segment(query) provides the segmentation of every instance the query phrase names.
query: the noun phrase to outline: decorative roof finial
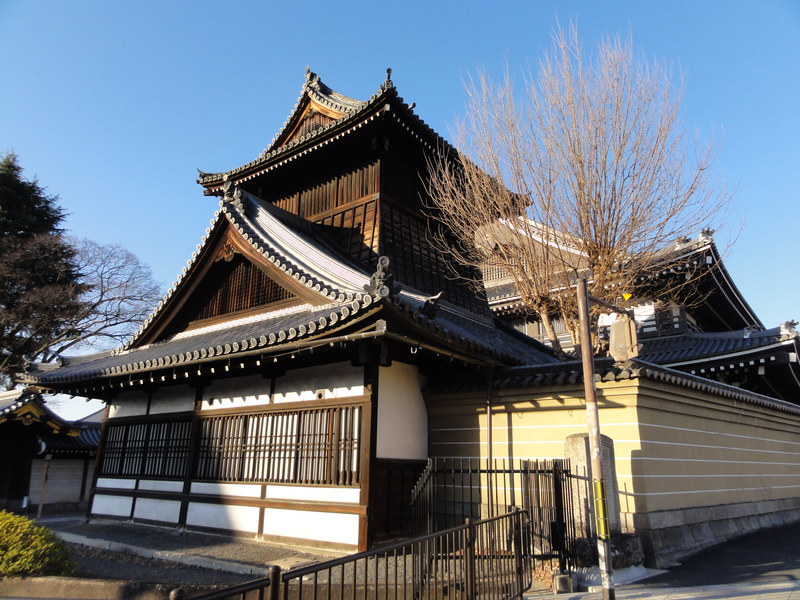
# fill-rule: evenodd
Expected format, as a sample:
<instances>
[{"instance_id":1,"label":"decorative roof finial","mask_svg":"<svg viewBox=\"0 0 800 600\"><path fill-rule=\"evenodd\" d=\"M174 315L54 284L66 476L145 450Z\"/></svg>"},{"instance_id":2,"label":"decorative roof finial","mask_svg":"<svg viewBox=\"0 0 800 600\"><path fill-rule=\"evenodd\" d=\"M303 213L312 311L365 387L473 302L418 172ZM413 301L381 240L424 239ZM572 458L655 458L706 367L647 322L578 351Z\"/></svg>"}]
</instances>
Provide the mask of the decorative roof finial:
<instances>
[{"instance_id":1,"label":"decorative roof finial","mask_svg":"<svg viewBox=\"0 0 800 600\"><path fill-rule=\"evenodd\" d=\"M384 90L389 89L393 87L393 84L391 80L392 69L387 67L386 72L386 79L382 85L381 84L381 89Z\"/></svg>"},{"instance_id":2,"label":"decorative roof finial","mask_svg":"<svg viewBox=\"0 0 800 600\"><path fill-rule=\"evenodd\" d=\"M240 210L243 210L243 205L242 203L243 195L242 191L235 182L229 179L227 172L222 179L224 180L223 187L223 202L231 204Z\"/></svg>"},{"instance_id":3,"label":"decorative roof finial","mask_svg":"<svg viewBox=\"0 0 800 600\"><path fill-rule=\"evenodd\" d=\"M376 271L371 277L369 283L363 286L364 291L372 295L376 295L380 297L385 298L389 296L390 292L391 279L392 275L388 270L390 262L389 258L385 256L381 256L378 260L376 267Z\"/></svg>"},{"instance_id":4,"label":"decorative roof finial","mask_svg":"<svg viewBox=\"0 0 800 600\"><path fill-rule=\"evenodd\" d=\"M780 326L780 335L796 335L796 327L798 324L798 322L794 320L783 322Z\"/></svg>"},{"instance_id":5,"label":"decorative roof finial","mask_svg":"<svg viewBox=\"0 0 800 600\"><path fill-rule=\"evenodd\" d=\"M714 229L710 228L707 227L700 231L699 239L704 241L712 238L715 231Z\"/></svg>"}]
</instances>

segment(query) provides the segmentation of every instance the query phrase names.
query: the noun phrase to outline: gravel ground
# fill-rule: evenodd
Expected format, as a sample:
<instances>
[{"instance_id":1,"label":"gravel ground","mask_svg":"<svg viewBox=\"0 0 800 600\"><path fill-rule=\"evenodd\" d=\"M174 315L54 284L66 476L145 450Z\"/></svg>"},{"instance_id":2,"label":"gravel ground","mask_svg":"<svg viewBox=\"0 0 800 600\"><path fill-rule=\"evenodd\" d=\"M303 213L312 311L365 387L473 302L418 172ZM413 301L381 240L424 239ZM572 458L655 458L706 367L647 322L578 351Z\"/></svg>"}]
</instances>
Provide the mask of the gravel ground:
<instances>
[{"instance_id":1,"label":"gravel ground","mask_svg":"<svg viewBox=\"0 0 800 600\"><path fill-rule=\"evenodd\" d=\"M253 580L255 576L232 573L194 567L168 561L145 558L70 544L77 565L75 576L79 578L112 580L171 585L178 587L207 586L231 586Z\"/></svg>"},{"instance_id":2,"label":"gravel ground","mask_svg":"<svg viewBox=\"0 0 800 600\"><path fill-rule=\"evenodd\" d=\"M164 528L136 525L128 523L98 521L84 524L82 515L68 513L63 515L53 515L39 522L57 532L76 535L91 540L108 540L129 546L207 558L253 566L263 569L270 564L279 564L284 569L330 560L330 555L309 553L289 546L260 543L221 536L198 533L181 533ZM148 558L76 544L70 544L77 566L75 576L81 578L139 582L190 588L194 586L228 587L263 577L259 574L245 574L192 566L172 561Z\"/></svg>"}]
</instances>

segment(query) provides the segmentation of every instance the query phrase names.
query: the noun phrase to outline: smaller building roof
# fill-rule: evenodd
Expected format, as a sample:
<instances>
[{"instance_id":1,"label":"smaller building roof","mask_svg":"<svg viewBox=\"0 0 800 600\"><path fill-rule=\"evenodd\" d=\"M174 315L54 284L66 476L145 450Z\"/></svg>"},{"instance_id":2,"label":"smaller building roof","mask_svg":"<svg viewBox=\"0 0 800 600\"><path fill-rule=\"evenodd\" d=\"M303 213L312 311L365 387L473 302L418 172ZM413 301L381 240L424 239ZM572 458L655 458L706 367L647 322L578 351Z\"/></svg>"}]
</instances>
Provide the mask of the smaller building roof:
<instances>
[{"instance_id":1,"label":"smaller building roof","mask_svg":"<svg viewBox=\"0 0 800 600\"><path fill-rule=\"evenodd\" d=\"M41 394L31 391L26 388L21 388L0 393L0 424L11 421L15 421L27 426L37 424L48 429L57 434L62 433L74 437L79 434L82 427L74 422L65 420L50 409L46 404Z\"/></svg>"},{"instance_id":2,"label":"smaller building roof","mask_svg":"<svg viewBox=\"0 0 800 600\"><path fill-rule=\"evenodd\" d=\"M708 361L713 359L725 361L771 351L783 352L795 349L798 341L798 332L781 326L761 331L747 329L723 332L690 332L678 335L651 337L641 339L640 357L652 363L673 366L696 364L703 360Z\"/></svg>"},{"instance_id":3,"label":"smaller building roof","mask_svg":"<svg viewBox=\"0 0 800 600\"><path fill-rule=\"evenodd\" d=\"M39 454L74 455L94 455L99 444L101 427L99 422L90 420L68 421L62 418L50 409L40 393L27 389L19 389L0 393L0 428L3 423L12 422L19 423L25 427L31 427L31 435L36 435L41 443ZM89 419L95 415L90 415Z\"/></svg>"}]
</instances>

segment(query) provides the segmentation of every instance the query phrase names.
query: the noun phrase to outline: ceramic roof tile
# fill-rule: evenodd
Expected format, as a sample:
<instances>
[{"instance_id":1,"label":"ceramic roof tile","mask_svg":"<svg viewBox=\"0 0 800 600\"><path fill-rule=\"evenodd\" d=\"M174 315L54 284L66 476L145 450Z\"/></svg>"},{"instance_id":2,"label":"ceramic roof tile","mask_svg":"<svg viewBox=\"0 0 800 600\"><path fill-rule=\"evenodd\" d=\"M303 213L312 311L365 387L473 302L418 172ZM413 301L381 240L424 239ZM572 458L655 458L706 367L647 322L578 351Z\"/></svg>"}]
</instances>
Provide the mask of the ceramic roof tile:
<instances>
[{"instance_id":1,"label":"ceramic roof tile","mask_svg":"<svg viewBox=\"0 0 800 600\"><path fill-rule=\"evenodd\" d=\"M755 393L733 386L636 359L625 366L616 365L611 358L597 360L595 364L595 381L600 382L626 381L641 378L648 379L716 395L727 398L768 407L785 412L800 415L800 405ZM493 385L506 390L546 387L554 385L575 384L583 382L582 365L578 360L564 363L540 365L501 367L494 372ZM482 373L467 377L462 374L456 378L449 376L439 379L432 379L426 392L431 394L476 393L486 389L485 377Z\"/></svg>"},{"instance_id":2,"label":"ceramic roof tile","mask_svg":"<svg viewBox=\"0 0 800 600\"><path fill-rule=\"evenodd\" d=\"M640 340L642 347L639 354L641 358L653 363L669 365L718 357L723 357L731 354L746 353L789 342L797 337L797 333L782 334L779 327L768 330L752 332L745 330L730 332L695 332L672 336L645 338Z\"/></svg>"}]
</instances>

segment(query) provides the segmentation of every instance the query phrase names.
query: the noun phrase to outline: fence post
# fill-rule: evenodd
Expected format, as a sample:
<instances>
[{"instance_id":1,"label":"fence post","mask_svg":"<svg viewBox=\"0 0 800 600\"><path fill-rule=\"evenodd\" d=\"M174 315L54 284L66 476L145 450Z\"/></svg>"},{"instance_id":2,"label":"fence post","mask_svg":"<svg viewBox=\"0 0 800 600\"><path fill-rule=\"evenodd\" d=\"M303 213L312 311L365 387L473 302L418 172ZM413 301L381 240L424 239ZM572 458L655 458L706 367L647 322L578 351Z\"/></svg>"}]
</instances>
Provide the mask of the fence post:
<instances>
[{"instance_id":1,"label":"fence post","mask_svg":"<svg viewBox=\"0 0 800 600\"><path fill-rule=\"evenodd\" d=\"M474 545L475 538L473 522L471 518L467 518L466 520L464 556L466 576L466 600L474 600L476 596L475 550Z\"/></svg>"},{"instance_id":2,"label":"fence post","mask_svg":"<svg viewBox=\"0 0 800 600\"><path fill-rule=\"evenodd\" d=\"M521 596L523 592L527 587L527 582L523 580L524 566L524 560L523 556L527 556L527 549L523 547L523 537L522 533L523 521L523 516L525 513L517 508L515 510L512 522L515 552L517 594Z\"/></svg>"},{"instance_id":3,"label":"fence post","mask_svg":"<svg viewBox=\"0 0 800 600\"><path fill-rule=\"evenodd\" d=\"M276 565L270 565L268 569L268 575L270 580L269 593L269 600L277 600L280 598L281 578L281 568Z\"/></svg>"},{"instance_id":4,"label":"fence post","mask_svg":"<svg viewBox=\"0 0 800 600\"><path fill-rule=\"evenodd\" d=\"M552 549L556 551L558 557L560 574L566 572L566 521L564 507L563 470L560 461L554 461L552 473L553 475L553 486L555 522L552 527L552 538L551 543Z\"/></svg>"}]
</instances>

